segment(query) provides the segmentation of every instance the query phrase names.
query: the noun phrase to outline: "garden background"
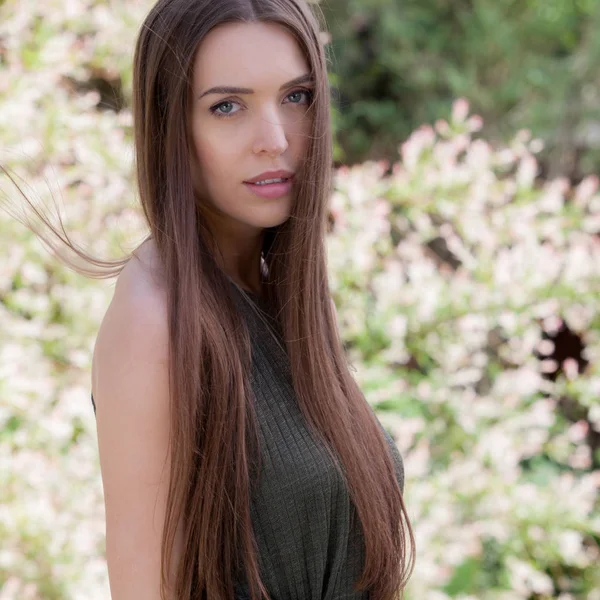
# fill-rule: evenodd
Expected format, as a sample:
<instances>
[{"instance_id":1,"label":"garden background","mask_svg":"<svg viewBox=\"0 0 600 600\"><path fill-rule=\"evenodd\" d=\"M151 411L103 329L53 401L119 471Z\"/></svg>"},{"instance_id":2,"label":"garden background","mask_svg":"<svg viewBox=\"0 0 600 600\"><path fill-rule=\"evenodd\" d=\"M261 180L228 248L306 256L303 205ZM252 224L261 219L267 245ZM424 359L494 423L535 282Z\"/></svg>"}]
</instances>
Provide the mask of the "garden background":
<instances>
[{"instance_id":1,"label":"garden background","mask_svg":"<svg viewBox=\"0 0 600 600\"><path fill-rule=\"evenodd\" d=\"M417 537L417 561L406 600L543 600L600 600L600 201L598 173L600 169L600 0L329 0L320 3L329 27L336 144L336 188L332 199L328 242L331 282L347 354L362 389L403 454L406 471L405 499ZM0 600L108 599L109 593L104 550L104 510L89 378L94 339L115 282L88 280L62 267L23 225L0 210ZM115 257L134 248L144 237L132 179L131 62L136 31L152 3L147 0L0 0L0 164L19 175L27 193L53 211L49 191L53 193L72 239L100 257ZM0 177L0 190L19 206L18 193L6 177Z\"/></svg>"}]
</instances>

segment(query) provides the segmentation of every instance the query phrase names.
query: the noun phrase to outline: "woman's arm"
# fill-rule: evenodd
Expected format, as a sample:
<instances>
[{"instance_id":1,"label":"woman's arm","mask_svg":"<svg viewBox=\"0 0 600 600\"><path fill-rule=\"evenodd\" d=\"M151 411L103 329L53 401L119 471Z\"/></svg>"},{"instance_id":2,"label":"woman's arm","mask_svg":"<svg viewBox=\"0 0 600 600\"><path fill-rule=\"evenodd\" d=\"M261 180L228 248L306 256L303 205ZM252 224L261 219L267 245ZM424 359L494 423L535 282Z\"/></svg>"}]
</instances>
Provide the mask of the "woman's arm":
<instances>
[{"instance_id":1,"label":"woman's arm","mask_svg":"<svg viewBox=\"0 0 600 600\"><path fill-rule=\"evenodd\" d=\"M92 372L92 386L95 401L100 462L106 513L106 555L112 600L160 600L160 549L169 477L170 461L168 442L170 425L168 381L168 333L165 295L145 270L142 262L132 259L119 276L113 299L101 325L95 347ZM181 530L176 539L174 567L181 553Z\"/></svg>"}]
</instances>

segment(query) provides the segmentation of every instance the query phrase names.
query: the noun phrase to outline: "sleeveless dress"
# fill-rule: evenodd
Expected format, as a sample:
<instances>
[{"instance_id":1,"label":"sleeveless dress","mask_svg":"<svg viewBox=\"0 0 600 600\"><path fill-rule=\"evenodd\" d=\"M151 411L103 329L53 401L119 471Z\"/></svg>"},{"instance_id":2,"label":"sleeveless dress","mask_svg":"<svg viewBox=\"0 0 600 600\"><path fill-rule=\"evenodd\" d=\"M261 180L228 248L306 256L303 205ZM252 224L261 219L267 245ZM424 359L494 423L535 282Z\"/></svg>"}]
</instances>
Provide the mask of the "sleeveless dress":
<instances>
[{"instance_id":1,"label":"sleeveless dress","mask_svg":"<svg viewBox=\"0 0 600 600\"><path fill-rule=\"evenodd\" d=\"M364 562L362 531L354 506L347 491L344 475L334 463L321 442L309 430L298 406L291 379L287 355L279 345L282 341L278 327L261 298L240 289L232 283L234 297L248 325L252 346L252 388L255 394L262 462L260 476L251 500L251 518L259 552L258 557L261 576L272 600L368 600L368 592L358 593L353 588L353 582L359 578ZM402 458L390 434L380 425L394 457L399 488L404 491L404 467ZM237 579L235 600L250 600L250 595L246 581Z\"/></svg>"}]
</instances>

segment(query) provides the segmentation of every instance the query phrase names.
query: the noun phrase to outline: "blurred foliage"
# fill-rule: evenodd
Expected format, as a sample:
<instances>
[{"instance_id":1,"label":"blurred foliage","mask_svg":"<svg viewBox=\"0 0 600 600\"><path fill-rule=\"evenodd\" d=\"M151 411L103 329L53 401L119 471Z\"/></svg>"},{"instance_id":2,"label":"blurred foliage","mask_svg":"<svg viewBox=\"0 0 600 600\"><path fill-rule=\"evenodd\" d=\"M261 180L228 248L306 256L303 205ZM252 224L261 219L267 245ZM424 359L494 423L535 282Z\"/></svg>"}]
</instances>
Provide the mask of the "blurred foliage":
<instances>
[{"instance_id":1,"label":"blurred foliage","mask_svg":"<svg viewBox=\"0 0 600 600\"><path fill-rule=\"evenodd\" d=\"M328 242L333 291L347 354L365 394L397 441L407 465L407 501L415 527L418 555L408 599L588 599L600 597L600 327L600 201L598 177L590 176L573 188L564 177L540 185L536 179L539 142L522 130L508 146L495 150L486 142L472 137L484 125L478 116L469 116L469 105L463 98L453 104L450 121L438 120L435 127L421 126L401 147L401 161L391 164L381 161L337 169Z\"/></svg>"},{"instance_id":2,"label":"blurred foliage","mask_svg":"<svg viewBox=\"0 0 600 600\"><path fill-rule=\"evenodd\" d=\"M416 534L418 557L406 600L459 598L463 600L598 600L600 596L600 400L600 197L597 177L588 177L574 188L564 177L538 182L540 142L522 131L505 147L494 149L479 136L486 126L462 99L452 103L447 119L414 130L390 164L378 161L337 169L328 236L330 274L342 337L356 378L405 458L406 502ZM111 298L114 282L88 281L62 267L28 230L0 210L0 600L97 600L109 597L105 558L104 510L90 387L91 356L97 328ZM141 242L146 232L136 203L132 165L130 97L132 49L135 31L152 2L104 2L97 0L6 0L0 7L0 163L19 174L31 200L46 198L50 186L73 239L100 257L117 256ZM0 193L20 202L9 180L0 177Z\"/></svg>"},{"instance_id":3,"label":"blurred foliage","mask_svg":"<svg viewBox=\"0 0 600 600\"><path fill-rule=\"evenodd\" d=\"M422 123L449 116L452 100L465 96L486 122L485 136L487 140L507 141L517 129L527 128L544 141L546 149L541 156L541 165L548 176L567 175L575 179L600 170L600 38L600 0L390 0L324 0L320 3L332 35L333 83L339 91L339 106L335 121L338 134L338 161L352 163L369 159L394 158L399 141Z\"/></svg>"}]
</instances>

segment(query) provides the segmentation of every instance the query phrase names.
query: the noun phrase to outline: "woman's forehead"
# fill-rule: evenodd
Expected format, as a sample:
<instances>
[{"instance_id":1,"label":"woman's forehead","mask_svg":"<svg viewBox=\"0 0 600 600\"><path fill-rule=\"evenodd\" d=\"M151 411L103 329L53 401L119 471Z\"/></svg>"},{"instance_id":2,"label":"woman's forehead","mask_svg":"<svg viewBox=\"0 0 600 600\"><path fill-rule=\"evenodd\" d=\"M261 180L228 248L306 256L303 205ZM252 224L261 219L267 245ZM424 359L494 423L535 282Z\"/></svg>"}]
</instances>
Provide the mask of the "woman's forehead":
<instances>
[{"instance_id":1,"label":"woman's forehead","mask_svg":"<svg viewBox=\"0 0 600 600\"><path fill-rule=\"evenodd\" d=\"M266 90L274 86L278 89L281 85L308 72L309 68L305 57L296 39L285 27L274 23L228 23L220 25L210 31L201 43L196 54L194 66L194 76L195 88L200 92L199 87L206 89L215 86L236 86L260 90Z\"/></svg>"}]
</instances>

